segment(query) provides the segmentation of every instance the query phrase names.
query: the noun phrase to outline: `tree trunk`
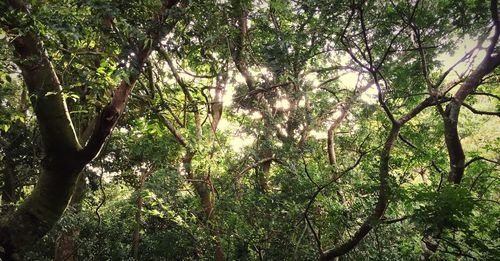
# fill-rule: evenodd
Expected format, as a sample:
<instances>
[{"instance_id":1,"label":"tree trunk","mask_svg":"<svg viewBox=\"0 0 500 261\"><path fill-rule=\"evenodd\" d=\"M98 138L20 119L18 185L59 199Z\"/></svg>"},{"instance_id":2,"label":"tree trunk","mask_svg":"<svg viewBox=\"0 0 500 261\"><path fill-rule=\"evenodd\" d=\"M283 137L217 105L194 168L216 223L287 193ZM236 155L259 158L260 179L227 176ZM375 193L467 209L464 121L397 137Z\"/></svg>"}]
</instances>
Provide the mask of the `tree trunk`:
<instances>
[{"instance_id":1,"label":"tree trunk","mask_svg":"<svg viewBox=\"0 0 500 261\"><path fill-rule=\"evenodd\" d=\"M257 165L255 169L257 181L257 187L260 192L265 193L269 192L269 178L272 161L265 161L261 164ZM263 135L259 140L257 145L258 149L257 156L259 157L258 160L272 158L273 154L272 149L266 144L270 144L270 132L266 130ZM268 127L270 126L266 126L267 121L265 121L265 126Z\"/></svg>"},{"instance_id":2,"label":"tree trunk","mask_svg":"<svg viewBox=\"0 0 500 261\"><path fill-rule=\"evenodd\" d=\"M0 244L4 248L6 256L2 258L9 259L11 255L35 242L46 234L59 219L65 209L72 194L78 176L83 167L83 164L74 160L73 157L61 157L61 158L43 165L41 174L39 180L32 193L13 215L13 216L0 226Z\"/></svg>"},{"instance_id":3,"label":"tree trunk","mask_svg":"<svg viewBox=\"0 0 500 261\"><path fill-rule=\"evenodd\" d=\"M16 192L16 185L15 187L16 179L15 166L7 152L3 159L3 179L4 185L2 189L2 206L7 204L9 205L6 209L2 209L1 213L2 212L8 212L11 208L10 204L14 203L18 200L18 196Z\"/></svg>"},{"instance_id":4,"label":"tree trunk","mask_svg":"<svg viewBox=\"0 0 500 261\"><path fill-rule=\"evenodd\" d=\"M56 240L54 260L57 261L78 261L76 241L78 238L80 231L81 230L77 227L71 229L63 231ZM70 202L69 206L71 206L70 210L75 213L79 213L82 208L81 204L85 196L86 190L85 176L86 176L84 171L79 177L77 181L76 187Z\"/></svg>"},{"instance_id":5,"label":"tree trunk","mask_svg":"<svg viewBox=\"0 0 500 261\"><path fill-rule=\"evenodd\" d=\"M142 213L143 199L141 194L142 190L142 185L141 188L136 192L138 193L136 203L137 211L136 209L135 220L135 224L132 237L132 245L131 250L133 259L135 260L139 260L139 251L140 235L141 225Z\"/></svg>"},{"instance_id":6,"label":"tree trunk","mask_svg":"<svg viewBox=\"0 0 500 261\"><path fill-rule=\"evenodd\" d=\"M214 210L215 208L211 190L208 189L206 185L199 184L198 188L196 189L200 197L201 202L205 213L206 221L209 226L215 241L215 251L214 256L216 261L221 261L225 260L223 249L221 243L221 237L219 228L214 217Z\"/></svg>"},{"instance_id":7,"label":"tree trunk","mask_svg":"<svg viewBox=\"0 0 500 261\"><path fill-rule=\"evenodd\" d=\"M152 169L145 169L141 174L139 178L139 185L136 192L137 193L136 206L137 209L135 215L135 224L132 237L132 241L131 254L134 260L139 260L139 251L140 235L142 220L142 216L143 200L142 193L145 182L152 172Z\"/></svg>"},{"instance_id":8,"label":"tree trunk","mask_svg":"<svg viewBox=\"0 0 500 261\"><path fill-rule=\"evenodd\" d=\"M188 151L185 157L184 156L183 163L184 167L189 179L200 199L204 214L205 219L205 223L210 227L211 233L215 240L215 246L214 257L216 261L221 261L225 260L225 255L221 243L221 238L220 231L217 225L216 220L214 217L215 203L214 204L213 194L211 186L211 182L209 176L203 176L203 180L199 180L193 173L191 166L191 162L194 154Z\"/></svg>"},{"instance_id":9,"label":"tree trunk","mask_svg":"<svg viewBox=\"0 0 500 261\"><path fill-rule=\"evenodd\" d=\"M379 178L380 185L377 203L372 213L371 214L349 240L335 248L328 250L321 254L319 260L331 260L345 254L358 245L361 240L369 233L372 228L376 226L380 219L383 215L387 207L389 198L390 188L388 183L389 173L389 163L391 151L398 136L401 126L400 124L393 124L380 155Z\"/></svg>"}]
</instances>

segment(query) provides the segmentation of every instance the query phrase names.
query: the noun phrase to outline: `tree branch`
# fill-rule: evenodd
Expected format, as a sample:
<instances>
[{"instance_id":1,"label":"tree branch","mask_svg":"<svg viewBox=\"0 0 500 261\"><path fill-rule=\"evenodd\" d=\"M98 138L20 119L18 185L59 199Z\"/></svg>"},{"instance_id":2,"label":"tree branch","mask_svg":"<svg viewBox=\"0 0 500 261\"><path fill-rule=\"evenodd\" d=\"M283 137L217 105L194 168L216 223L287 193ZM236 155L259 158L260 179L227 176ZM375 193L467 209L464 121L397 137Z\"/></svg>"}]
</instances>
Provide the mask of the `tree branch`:
<instances>
[{"instance_id":1,"label":"tree branch","mask_svg":"<svg viewBox=\"0 0 500 261\"><path fill-rule=\"evenodd\" d=\"M176 128L165 116L160 113L156 113L161 122L162 121L167 128L181 145L186 148L188 147L188 143L186 139L183 136Z\"/></svg>"},{"instance_id":2,"label":"tree branch","mask_svg":"<svg viewBox=\"0 0 500 261\"><path fill-rule=\"evenodd\" d=\"M478 110L471 106L466 103L461 104L472 112L472 113L482 115L487 115L500 116L500 112L494 112L484 111Z\"/></svg>"},{"instance_id":3,"label":"tree branch","mask_svg":"<svg viewBox=\"0 0 500 261\"><path fill-rule=\"evenodd\" d=\"M276 161L278 160L274 157L267 157L269 158L265 158L258 161L253 164L246 167L235 175L235 177L240 177L245 173L251 169L261 165L268 162L272 161Z\"/></svg>"},{"instance_id":4,"label":"tree branch","mask_svg":"<svg viewBox=\"0 0 500 261\"><path fill-rule=\"evenodd\" d=\"M472 92L471 95L482 95L492 97L498 100L500 100L500 96L489 93L483 92Z\"/></svg>"},{"instance_id":5,"label":"tree branch","mask_svg":"<svg viewBox=\"0 0 500 261\"><path fill-rule=\"evenodd\" d=\"M498 161L493 160L489 159L479 156L477 157L475 157L468 161L464 166L464 168L466 168L471 164L477 161L483 160L488 162L493 163L497 165L500 165L500 162Z\"/></svg>"},{"instance_id":6,"label":"tree branch","mask_svg":"<svg viewBox=\"0 0 500 261\"><path fill-rule=\"evenodd\" d=\"M379 180L380 184L379 193L376 205L373 211L370 215L358 229L352 237L340 245L321 254L319 261L329 260L344 255L358 245L358 244L371 230L374 227L378 224L386 209L388 204L390 189L388 182L389 174L389 164L390 154L397 138L401 127L399 124L393 124L389 134L380 155L379 176Z\"/></svg>"}]
</instances>

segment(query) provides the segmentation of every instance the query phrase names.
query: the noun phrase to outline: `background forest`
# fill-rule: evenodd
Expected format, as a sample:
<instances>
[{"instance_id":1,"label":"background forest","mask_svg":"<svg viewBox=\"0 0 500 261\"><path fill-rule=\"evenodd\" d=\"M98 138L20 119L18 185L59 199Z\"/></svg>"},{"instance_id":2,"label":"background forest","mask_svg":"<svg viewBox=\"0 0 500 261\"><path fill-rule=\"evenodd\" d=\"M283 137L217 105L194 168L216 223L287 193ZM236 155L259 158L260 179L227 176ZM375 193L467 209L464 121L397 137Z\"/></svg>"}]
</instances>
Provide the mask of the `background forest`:
<instances>
[{"instance_id":1,"label":"background forest","mask_svg":"<svg viewBox=\"0 0 500 261\"><path fill-rule=\"evenodd\" d=\"M500 29L497 0L331 0L206 1L190 0L8 0L0 2L0 260L497 260L500 256L499 166L500 162L500 49L498 44Z\"/></svg>"}]
</instances>

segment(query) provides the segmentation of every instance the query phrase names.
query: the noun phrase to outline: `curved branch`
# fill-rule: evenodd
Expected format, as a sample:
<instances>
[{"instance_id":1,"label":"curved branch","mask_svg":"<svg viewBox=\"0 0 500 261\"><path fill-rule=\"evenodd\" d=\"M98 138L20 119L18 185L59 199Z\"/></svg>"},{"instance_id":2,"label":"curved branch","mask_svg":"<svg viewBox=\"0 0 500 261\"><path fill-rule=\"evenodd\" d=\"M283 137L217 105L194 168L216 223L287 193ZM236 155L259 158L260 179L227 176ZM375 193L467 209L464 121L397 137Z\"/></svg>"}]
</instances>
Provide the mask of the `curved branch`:
<instances>
[{"instance_id":1,"label":"curved branch","mask_svg":"<svg viewBox=\"0 0 500 261\"><path fill-rule=\"evenodd\" d=\"M366 91L372 86L373 82L374 81L370 81L359 89L341 105L340 110L340 114L334 121L330 126L327 133L327 148L329 163L332 165L336 165L336 161L335 148L334 139L335 131L344 119L356 100Z\"/></svg>"},{"instance_id":2,"label":"curved branch","mask_svg":"<svg viewBox=\"0 0 500 261\"><path fill-rule=\"evenodd\" d=\"M498 100L500 100L500 96L489 93L483 92L472 92L471 95L482 95L492 97Z\"/></svg>"},{"instance_id":3,"label":"curved branch","mask_svg":"<svg viewBox=\"0 0 500 261\"><path fill-rule=\"evenodd\" d=\"M165 50L161 48L157 48L158 53L166 60L169 67L174 77L181 88L186 98L193 107L194 109L194 118L196 129L196 134L198 138L200 138L202 134L202 125L200 113L197 105L189 90L188 86L182 78L178 73L177 70L174 65L172 59L169 55Z\"/></svg>"},{"instance_id":4,"label":"curved branch","mask_svg":"<svg viewBox=\"0 0 500 261\"><path fill-rule=\"evenodd\" d=\"M255 82L252 76L249 71L244 55L245 49L245 41L247 37L248 28L248 24L247 19L248 12L243 5L242 1L238 0L232 1L233 9L233 13L237 16L233 18L238 21L236 26L239 31L237 35L234 40L234 45L231 49L231 55L237 69L244 78L247 85L249 91L253 91L255 88Z\"/></svg>"},{"instance_id":5,"label":"curved branch","mask_svg":"<svg viewBox=\"0 0 500 261\"><path fill-rule=\"evenodd\" d=\"M471 164L477 161L483 160L488 162L493 163L497 165L500 165L500 162L498 161L493 160L489 159L479 156L480 157L476 157L470 160L465 164L464 168L466 168Z\"/></svg>"},{"instance_id":6,"label":"curved branch","mask_svg":"<svg viewBox=\"0 0 500 261\"><path fill-rule=\"evenodd\" d=\"M461 104L472 112L472 113L482 115L487 115L500 116L500 112L494 112L484 111L478 110L473 107L470 105L466 103Z\"/></svg>"},{"instance_id":7,"label":"curved branch","mask_svg":"<svg viewBox=\"0 0 500 261\"><path fill-rule=\"evenodd\" d=\"M235 175L235 179L236 177L238 181L240 177L245 173L253 168L254 168L265 163L267 163L271 161L279 161L274 157L267 157L269 158L265 158L258 161L253 164L246 167Z\"/></svg>"},{"instance_id":8,"label":"curved branch","mask_svg":"<svg viewBox=\"0 0 500 261\"><path fill-rule=\"evenodd\" d=\"M319 260L329 260L344 255L357 246L360 241L380 222L383 215L388 204L390 189L388 182L389 174L389 165L390 155L395 142L399 136L399 133L402 126L417 115L426 108L435 105L440 102L434 102L432 97L428 97L419 104L412 110L397 120L394 120L390 131L380 155L379 174L379 183L380 181L379 194L375 208L370 216L363 223L349 240L342 244L321 254Z\"/></svg>"},{"instance_id":9,"label":"curved branch","mask_svg":"<svg viewBox=\"0 0 500 261\"><path fill-rule=\"evenodd\" d=\"M336 257L342 256L357 246L360 241L378 224L385 211L388 204L390 189L388 182L389 172L389 164L390 154L399 133L401 125L397 124L393 124L380 155L379 178L380 185L378 199L375 208L372 213L349 240L340 245L321 254L319 260L330 260Z\"/></svg>"},{"instance_id":10,"label":"curved branch","mask_svg":"<svg viewBox=\"0 0 500 261\"><path fill-rule=\"evenodd\" d=\"M498 20L498 13L497 0L491 0L490 8L493 22L495 27L495 31L490 41L490 45L488 46L486 55L476 69L472 71L470 75L465 80L462 85L457 91L448 105L447 105L442 117L443 118L445 133L445 140L450 160L450 169L448 177L448 181L456 184L460 183L464 173L465 165L465 154L460 139L458 131L458 124L460 109L464 102L467 97L474 92L477 87L481 84L483 78L494 71L500 64L500 54L494 54L494 50L498 43L500 32L500 24Z\"/></svg>"}]
</instances>

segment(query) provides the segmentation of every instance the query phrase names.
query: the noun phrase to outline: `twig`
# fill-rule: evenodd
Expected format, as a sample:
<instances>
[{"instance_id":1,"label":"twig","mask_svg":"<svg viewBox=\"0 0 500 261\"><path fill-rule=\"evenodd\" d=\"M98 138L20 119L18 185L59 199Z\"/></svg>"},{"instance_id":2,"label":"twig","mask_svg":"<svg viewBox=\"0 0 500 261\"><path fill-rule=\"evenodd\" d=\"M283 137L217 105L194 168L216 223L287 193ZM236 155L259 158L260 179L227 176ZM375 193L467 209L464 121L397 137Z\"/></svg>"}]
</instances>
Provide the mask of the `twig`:
<instances>
[{"instance_id":1,"label":"twig","mask_svg":"<svg viewBox=\"0 0 500 261\"><path fill-rule=\"evenodd\" d=\"M308 171L307 164L304 157L302 157L304 168L304 170L309 180L318 188L321 187L313 180Z\"/></svg>"}]
</instances>

